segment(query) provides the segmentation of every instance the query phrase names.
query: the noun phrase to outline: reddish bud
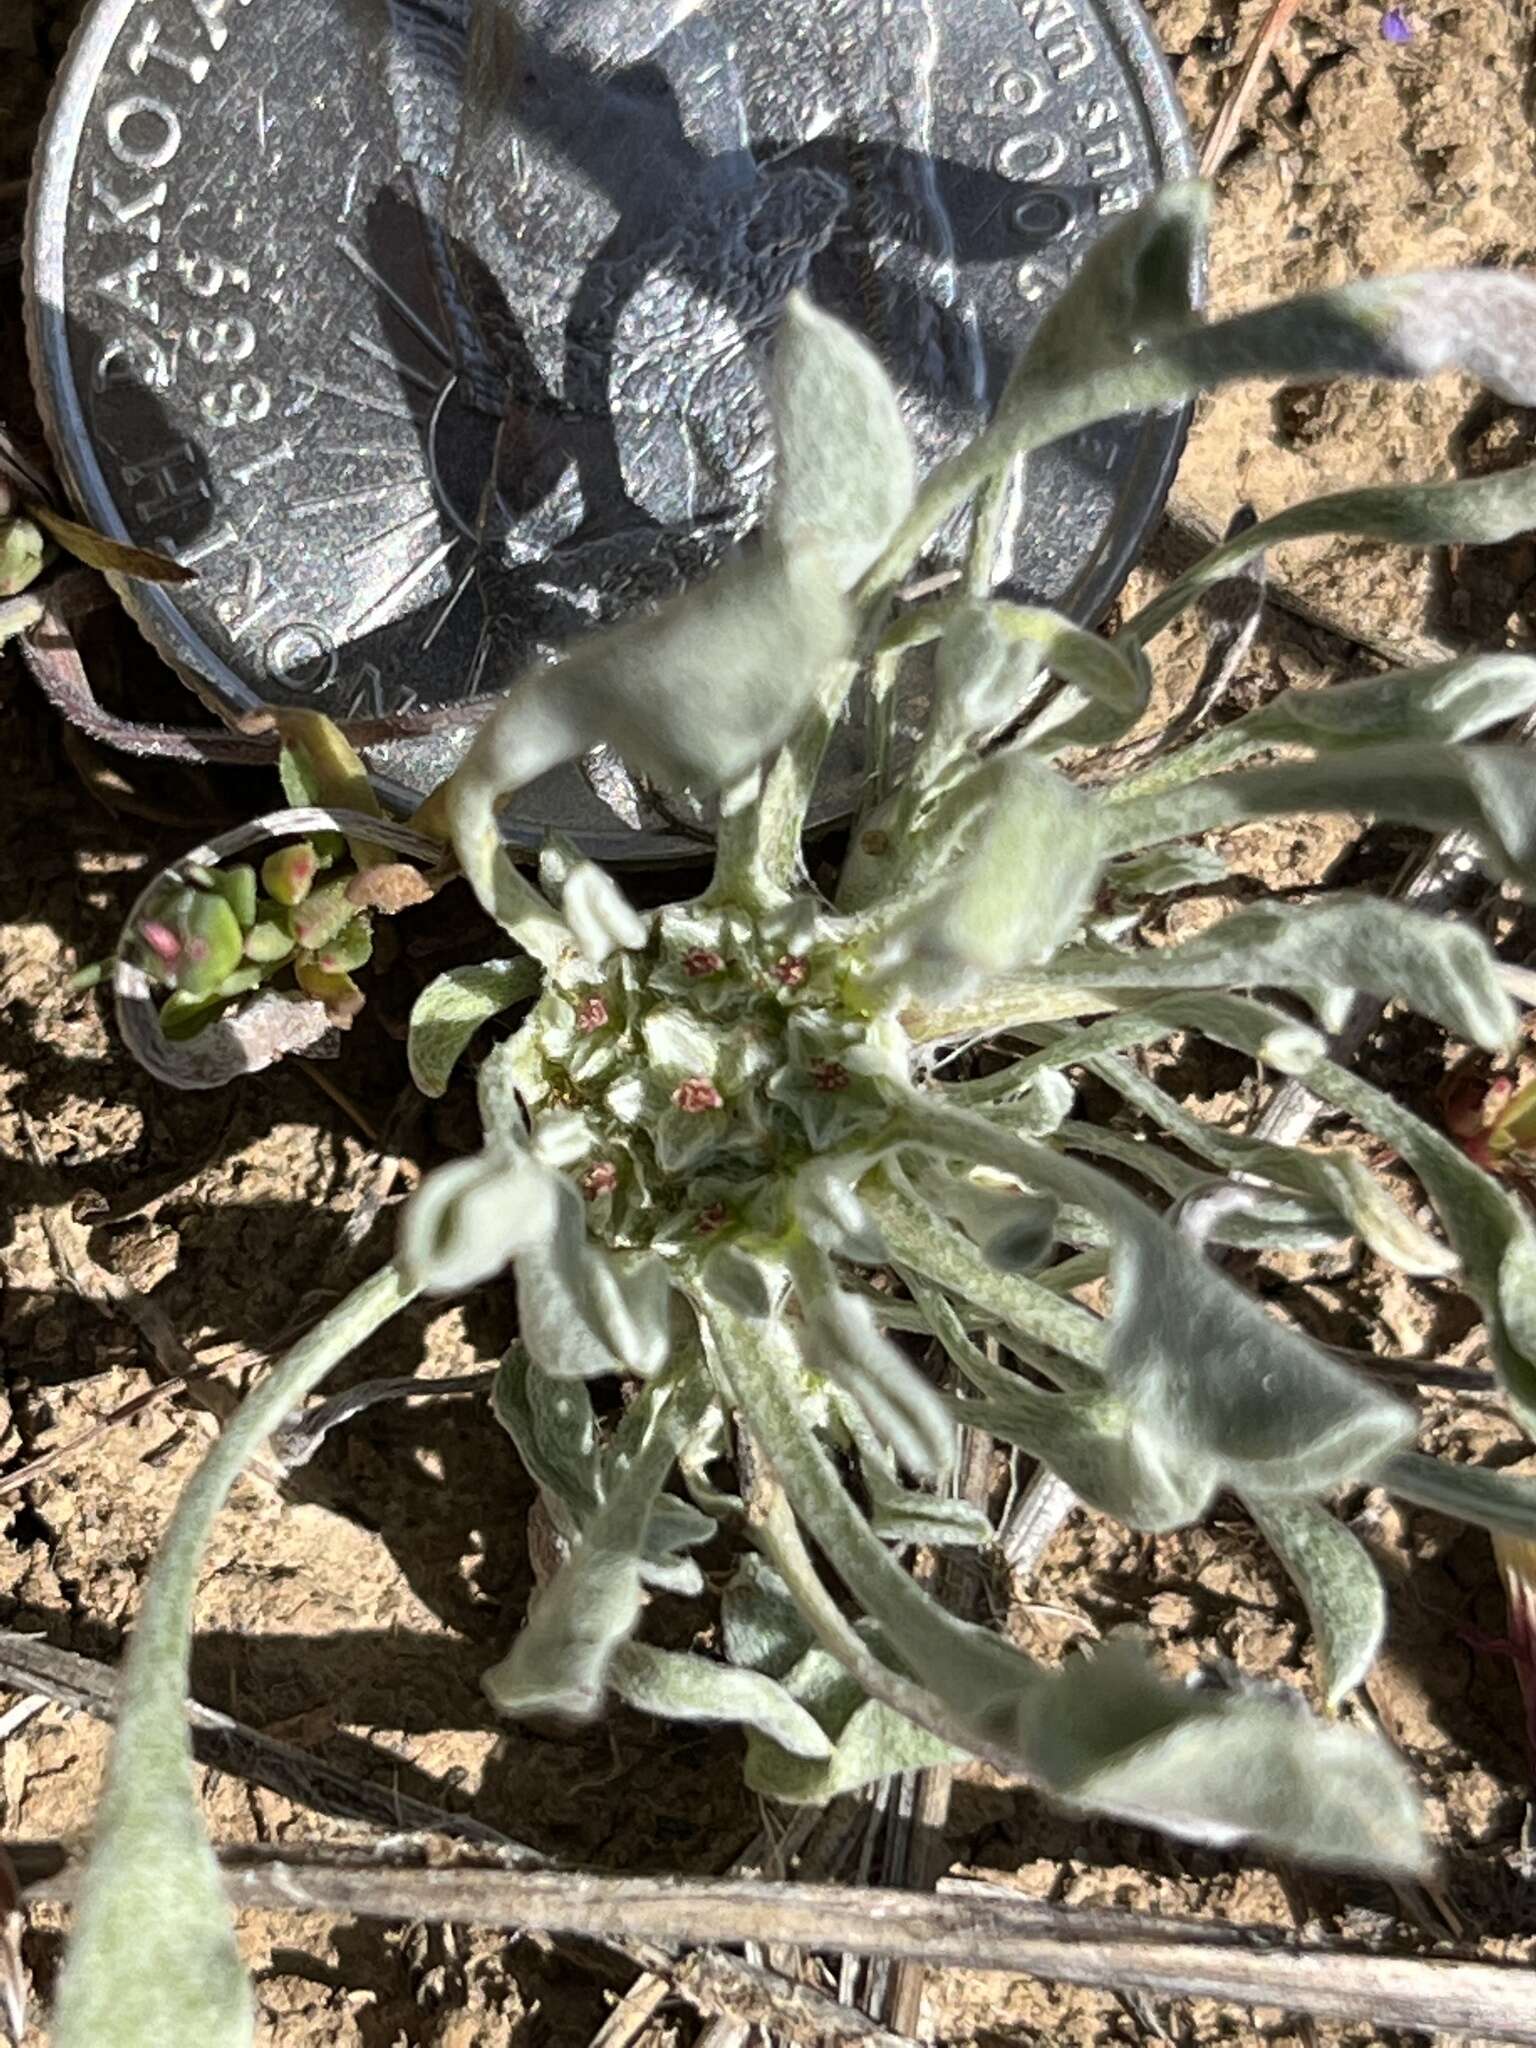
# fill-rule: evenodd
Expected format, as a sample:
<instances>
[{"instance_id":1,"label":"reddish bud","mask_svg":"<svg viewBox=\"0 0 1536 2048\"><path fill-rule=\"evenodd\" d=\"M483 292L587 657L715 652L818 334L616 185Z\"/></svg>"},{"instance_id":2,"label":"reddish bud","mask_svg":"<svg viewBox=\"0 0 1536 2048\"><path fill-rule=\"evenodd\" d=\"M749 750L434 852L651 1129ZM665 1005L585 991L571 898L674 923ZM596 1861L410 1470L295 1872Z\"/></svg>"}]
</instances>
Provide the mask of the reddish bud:
<instances>
[{"instance_id":1,"label":"reddish bud","mask_svg":"<svg viewBox=\"0 0 1536 2048\"><path fill-rule=\"evenodd\" d=\"M794 988L803 985L808 976L808 961L801 955L785 954L775 961L771 971L774 979L783 987Z\"/></svg>"},{"instance_id":2,"label":"reddish bud","mask_svg":"<svg viewBox=\"0 0 1536 2048\"><path fill-rule=\"evenodd\" d=\"M585 998L576 1010L576 1028L584 1035L590 1035L609 1024L609 1013L606 1001L600 996L595 995Z\"/></svg>"},{"instance_id":3,"label":"reddish bud","mask_svg":"<svg viewBox=\"0 0 1536 2048\"><path fill-rule=\"evenodd\" d=\"M280 848L266 857L261 867L261 885L266 894L285 907L295 907L307 897L317 871L317 860L313 847L305 842Z\"/></svg>"},{"instance_id":4,"label":"reddish bud","mask_svg":"<svg viewBox=\"0 0 1536 2048\"><path fill-rule=\"evenodd\" d=\"M158 959L168 966L174 966L181 953L181 942L168 926L156 920L146 918L140 926L140 937Z\"/></svg>"},{"instance_id":5,"label":"reddish bud","mask_svg":"<svg viewBox=\"0 0 1536 2048\"><path fill-rule=\"evenodd\" d=\"M691 978L702 978L719 973L725 964L719 952L703 948L694 948L684 955L682 961L683 970Z\"/></svg>"},{"instance_id":6,"label":"reddish bud","mask_svg":"<svg viewBox=\"0 0 1536 2048\"><path fill-rule=\"evenodd\" d=\"M823 1058L812 1060L808 1066L816 1089L821 1092L837 1092L847 1088L850 1078L847 1069L837 1060Z\"/></svg>"},{"instance_id":7,"label":"reddish bud","mask_svg":"<svg viewBox=\"0 0 1536 2048\"><path fill-rule=\"evenodd\" d=\"M727 1221L727 1212L723 1203L717 1202L700 1211L696 1217L695 1226L696 1234L702 1237L708 1237L719 1231Z\"/></svg>"},{"instance_id":8,"label":"reddish bud","mask_svg":"<svg viewBox=\"0 0 1536 2048\"><path fill-rule=\"evenodd\" d=\"M582 1193L589 1202L606 1194L612 1193L617 1186L619 1177L617 1168L610 1160L596 1162L582 1177L579 1184Z\"/></svg>"},{"instance_id":9,"label":"reddish bud","mask_svg":"<svg viewBox=\"0 0 1536 2048\"><path fill-rule=\"evenodd\" d=\"M1489 1083L1483 1103L1484 1118L1491 1121L1502 1115L1515 1091L1515 1082L1511 1076L1495 1076Z\"/></svg>"},{"instance_id":10,"label":"reddish bud","mask_svg":"<svg viewBox=\"0 0 1536 2048\"><path fill-rule=\"evenodd\" d=\"M675 1089L671 1098L674 1105L685 1113L694 1114L717 1110L723 1108L723 1098L713 1082L702 1076L695 1076L685 1080Z\"/></svg>"},{"instance_id":11,"label":"reddish bud","mask_svg":"<svg viewBox=\"0 0 1536 2048\"><path fill-rule=\"evenodd\" d=\"M1508 1100L1512 1085L1505 1076L1490 1081L1473 1071L1450 1076L1441 1091L1441 1111L1446 1130L1459 1139L1470 1139L1482 1132Z\"/></svg>"}]
</instances>

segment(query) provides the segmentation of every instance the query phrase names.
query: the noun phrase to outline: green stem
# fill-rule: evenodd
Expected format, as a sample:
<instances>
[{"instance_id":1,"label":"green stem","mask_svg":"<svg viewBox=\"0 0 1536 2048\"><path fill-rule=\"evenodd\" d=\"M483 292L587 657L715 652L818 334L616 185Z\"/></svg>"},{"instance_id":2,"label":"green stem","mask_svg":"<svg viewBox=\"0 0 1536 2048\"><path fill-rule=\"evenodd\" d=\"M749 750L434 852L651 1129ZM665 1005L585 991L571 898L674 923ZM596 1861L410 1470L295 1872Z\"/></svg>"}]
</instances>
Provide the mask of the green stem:
<instances>
[{"instance_id":1,"label":"green stem","mask_svg":"<svg viewBox=\"0 0 1536 2048\"><path fill-rule=\"evenodd\" d=\"M416 1292L391 1264L364 1282L285 1355L245 1398L181 1494L144 1591L122 1673L119 1715L96 1825L97 1845L86 1868L55 2016L57 2048L95 2048L109 2040L121 2048L222 2048L249 2038L249 1997L229 1930L228 1909L197 1805L185 1708L195 1599L205 1546L213 1523L254 1451L308 1392Z\"/></svg>"},{"instance_id":2,"label":"green stem","mask_svg":"<svg viewBox=\"0 0 1536 2048\"><path fill-rule=\"evenodd\" d=\"M989 981L971 995L958 996L946 1002L912 1002L903 1012L900 1021L913 1043L926 1044L984 1036L1028 1024L1059 1022L1116 1009L1115 1003L1105 992L1022 978Z\"/></svg>"},{"instance_id":3,"label":"green stem","mask_svg":"<svg viewBox=\"0 0 1536 2048\"><path fill-rule=\"evenodd\" d=\"M119 1745L131 1720L142 1713L148 1688L140 1678L153 1672L152 1685L167 1708L174 1702L176 1724L183 1735L181 1705L185 1694L195 1595L205 1540L236 1481L256 1451L304 1397L371 1334L414 1298L416 1292L390 1263L359 1285L303 1338L248 1393L181 1494L141 1602L124 1671L124 1691L134 1702L119 1719Z\"/></svg>"},{"instance_id":4,"label":"green stem","mask_svg":"<svg viewBox=\"0 0 1536 2048\"><path fill-rule=\"evenodd\" d=\"M930 1285L911 1269L901 1271L901 1277L923 1311L931 1331L956 1369L982 1395L1009 1401L1021 1391L1047 1402L1056 1398L1031 1387L1019 1375L992 1361L967 1333L961 1315L940 1289ZM1073 1387L1079 1391L1092 1391L1099 1376L1082 1374L1074 1376Z\"/></svg>"},{"instance_id":5,"label":"green stem","mask_svg":"<svg viewBox=\"0 0 1536 2048\"><path fill-rule=\"evenodd\" d=\"M722 819L717 841L715 872L705 900L711 903L729 902L760 912L780 907L790 897L800 873L802 841L807 815L825 754L856 673L856 663L841 660L831 669L813 705L788 743L763 769L759 795Z\"/></svg>"},{"instance_id":6,"label":"green stem","mask_svg":"<svg viewBox=\"0 0 1536 2048\"><path fill-rule=\"evenodd\" d=\"M708 1308L715 1364L759 1451L768 1458L796 1516L809 1529L861 1606L884 1627L920 1683L913 1688L879 1663L872 1669L860 1659L859 1682L914 1721L1004 1771L1017 1772L1025 1760L991 1738L979 1721L927 1696L926 1688L984 1703L1004 1697L1016 1711L1021 1692L1044 1676L1035 1664L983 1630L958 1621L919 1587L871 1530L818 1442L797 1398L793 1345L780 1328L755 1326L714 1302ZM775 1564L790 1564L797 1601L804 1599L806 1619L841 1661L854 1655L812 1570L795 1556L799 1538L784 1539L787 1516L774 1521Z\"/></svg>"},{"instance_id":7,"label":"green stem","mask_svg":"<svg viewBox=\"0 0 1536 2048\"><path fill-rule=\"evenodd\" d=\"M1281 743L1281 736L1255 727L1254 720L1243 718L1195 741L1163 761L1156 761L1139 772L1099 787L1096 792L1106 803L1117 805L1149 797L1233 767L1253 754Z\"/></svg>"},{"instance_id":8,"label":"green stem","mask_svg":"<svg viewBox=\"0 0 1536 2048\"><path fill-rule=\"evenodd\" d=\"M755 1542L784 1581L800 1614L822 1646L843 1665L864 1692L965 1753L974 1751L974 1734L933 1694L890 1668L869 1646L848 1621L827 1590L802 1539L777 1473L759 1475L748 1504L748 1526Z\"/></svg>"},{"instance_id":9,"label":"green stem","mask_svg":"<svg viewBox=\"0 0 1536 2048\"><path fill-rule=\"evenodd\" d=\"M866 707L864 781L855 832L884 801L890 790L894 748L897 689L904 649L882 646L876 653L871 664Z\"/></svg>"},{"instance_id":10,"label":"green stem","mask_svg":"<svg viewBox=\"0 0 1536 2048\"><path fill-rule=\"evenodd\" d=\"M940 1091L942 1100L968 1108L984 1108L1004 1103L1023 1094L1040 1074L1087 1062L1093 1057L1156 1044L1184 1028L1176 1019L1146 1010L1115 1013L1095 1025L1068 1032L1031 1054L1020 1058L992 1074L968 1082L945 1082Z\"/></svg>"},{"instance_id":11,"label":"green stem","mask_svg":"<svg viewBox=\"0 0 1536 2048\"><path fill-rule=\"evenodd\" d=\"M1103 1329L1084 1309L1024 1275L1003 1273L989 1264L971 1241L935 1214L932 1207L895 1188L876 1173L859 1183L859 1196L898 1265L910 1268L1023 1338L1027 1346L1041 1345L1097 1377L1102 1365ZM945 1112L926 1110L920 1101L913 1110L926 1121ZM989 1140L1004 1146L1012 1141L988 1132Z\"/></svg>"},{"instance_id":12,"label":"green stem","mask_svg":"<svg viewBox=\"0 0 1536 2048\"><path fill-rule=\"evenodd\" d=\"M1005 412L1000 412L980 436L932 470L908 516L854 591L854 605L873 614L902 582L930 539L957 509L993 477L1003 476L1017 458L1106 418L1180 400L1188 389L1189 373L1178 364L1151 352L1143 356L1118 361L1080 380L1054 387L1022 381Z\"/></svg>"},{"instance_id":13,"label":"green stem","mask_svg":"<svg viewBox=\"0 0 1536 2048\"><path fill-rule=\"evenodd\" d=\"M969 596L983 600L990 595L994 584L1003 523L1014 484L1015 464L1011 461L981 485L974 505L972 534L965 568L965 588Z\"/></svg>"}]
</instances>

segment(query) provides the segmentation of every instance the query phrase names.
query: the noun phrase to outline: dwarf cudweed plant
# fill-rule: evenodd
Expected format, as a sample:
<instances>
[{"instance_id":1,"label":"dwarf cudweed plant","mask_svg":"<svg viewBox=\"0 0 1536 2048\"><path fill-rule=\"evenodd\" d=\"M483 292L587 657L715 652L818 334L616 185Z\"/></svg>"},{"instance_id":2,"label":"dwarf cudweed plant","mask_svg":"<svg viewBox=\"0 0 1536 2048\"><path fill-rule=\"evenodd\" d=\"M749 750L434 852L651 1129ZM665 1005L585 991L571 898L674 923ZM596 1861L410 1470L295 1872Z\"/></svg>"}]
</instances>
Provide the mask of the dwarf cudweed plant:
<instances>
[{"instance_id":1,"label":"dwarf cudweed plant","mask_svg":"<svg viewBox=\"0 0 1536 2048\"><path fill-rule=\"evenodd\" d=\"M198 1561L210 1522L255 1445L402 1303L512 1277L519 1326L492 1404L537 1486L559 1557L484 1683L499 1714L593 1716L615 1698L676 1719L740 1724L750 1784L775 1798L812 1802L933 1759L979 1758L1055 1802L1151 1823L1178 1836L1400 1875L1429 1858L1409 1773L1377 1733L1332 1713L1369 1668L1383 1629L1383 1592L1368 1554L1326 1503L1363 1482L1505 1532L1536 1531L1536 1488L1415 1455L1412 1408L1240 1291L1208 1244L1310 1249L1354 1236L1411 1275L1455 1275L1479 1304L1512 1411L1536 1426L1536 1235L1523 1204L1454 1143L1330 1059L1327 1036L1357 991L1409 1004L1476 1046L1506 1048L1529 988L1467 925L1352 896L1242 909L1184 943L1141 944L1137 915L1163 892L1221 872L1199 834L1275 813L1336 811L1467 833L1504 881L1536 876L1536 782L1527 753L1478 738L1536 703L1536 661L1505 654L1295 691L1131 775L1092 782L1062 764L1127 732L1148 704L1147 648L1196 595L1258 552L1305 534L1490 543L1536 524L1536 468L1465 482L1350 490L1265 521L1218 549L1108 638L991 593L1000 505L1017 458L1099 420L1179 403L1228 379L1471 374L1521 403L1536 403L1536 283L1476 272L1368 282L1207 324L1191 308L1206 190L1170 187L1100 242L1040 329L980 438L919 483L893 387L863 342L801 297L788 305L771 368L777 480L758 541L692 591L517 678L412 831L345 807L277 813L259 832L340 831L432 861L442 836L511 945L506 957L444 974L418 1000L408 1047L417 1085L436 1096L482 1024L520 1015L478 1067L482 1148L433 1172L406 1210L396 1258L331 1312L252 1393L185 1492L146 1590L126 1665L120 1723L56 2015L59 2048L231 2048L250 2039L251 2006L195 1800L182 1707ZM1330 1713L1273 1684L1169 1681L1143 1643L1117 1638L1052 1670L938 1604L901 1561L912 1545L987 1543L987 1519L943 1490L961 1424L1026 1450L1090 1507L1146 1532L1190 1524L1225 1490L1244 1502L1308 1604ZM550 843L532 880L507 857L495 813L529 781L601 742L668 789L718 797L718 853L704 893L647 915L578 850ZM1257 1143L1192 1118L1128 1056L1175 1033L1200 1033L1306 1085L1393 1150L1418 1179L1436 1227L1405 1211L1352 1152ZM133 1040L178 1084L205 1086L323 1030L324 1005L269 985L168 1044L134 930L115 970ZM807 879L801 832L824 750L862 674L868 705L868 794L834 890ZM738 1549L710 1655L647 1640L650 1593L704 1594L696 1551L724 1532ZM960 586L908 605L897 594L929 540L970 506L971 550ZM1143 1136L1074 1117L1073 1077L1089 1075L1122 1098ZM1006 1032L1017 1056L981 1078L955 1079L949 1052ZM920 731L903 733L901 666L924 643L932 674ZM617 1422L599 1421L587 1385L609 1374L625 1384Z\"/></svg>"}]
</instances>

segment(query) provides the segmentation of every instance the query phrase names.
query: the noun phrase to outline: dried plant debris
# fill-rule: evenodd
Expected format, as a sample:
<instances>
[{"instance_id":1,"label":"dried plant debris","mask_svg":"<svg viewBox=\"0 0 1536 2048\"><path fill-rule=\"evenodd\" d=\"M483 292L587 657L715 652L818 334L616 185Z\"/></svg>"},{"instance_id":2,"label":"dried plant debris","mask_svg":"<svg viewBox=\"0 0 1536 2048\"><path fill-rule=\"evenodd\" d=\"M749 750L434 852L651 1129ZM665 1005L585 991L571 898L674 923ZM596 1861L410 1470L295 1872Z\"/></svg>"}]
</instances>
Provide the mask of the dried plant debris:
<instances>
[{"instance_id":1,"label":"dried plant debris","mask_svg":"<svg viewBox=\"0 0 1536 2048\"><path fill-rule=\"evenodd\" d=\"M251 2038L251 2004L192 1787L182 1706L197 1567L211 1520L255 1445L411 1297L514 1279L520 1335L497 1374L492 1407L539 1488L554 1565L485 1689L501 1714L596 1716L610 1698L744 1729L748 1782L775 1798L816 1802L894 1771L972 1755L1058 1800L1217 1846L1250 1841L1298 1858L1407 1878L1430 1867L1414 1783L1384 1738L1250 1679L1176 1685L1126 1636L1049 1668L942 1606L900 1562L903 1546L985 1542L985 1518L939 1491L963 1423L1027 1450L1091 1507L1147 1532L1188 1525L1225 1489L1244 1500L1307 1603L1335 1704L1372 1665L1384 1619L1374 1563L1327 1503L1340 1487L1368 1482L1515 1538L1536 1534L1536 1486L1416 1455L1413 1410L1250 1298L1207 1254L1206 1243L1307 1251L1358 1237L1405 1272L1455 1277L1483 1311L1506 1402L1525 1428L1536 1422L1536 1232L1522 1200L1453 1141L1329 1059L1327 1038L1361 990L1420 1010L1489 1052L1510 1047L1525 989L1472 926L1361 898L1253 905L1185 941L1143 944L1148 909L1218 861L1194 836L1266 816L1324 809L1467 832L1511 887L1536 876L1536 789L1526 753L1485 736L1536 701L1536 661L1505 654L1301 692L1097 785L1073 775L1068 750L1118 745L1149 702L1148 648L1183 609L1289 539L1331 532L1417 544L1502 538L1536 524L1536 472L1346 491L1245 528L1108 639L989 593L989 507L1018 458L1071 430L1243 378L1422 377L1453 367L1536 403L1536 282L1481 272L1382 279L1211 322L1189 304L1206 190L1169 188L1097 245L973 446L919 482L893 391L869 349L803 298L787 308L774 385L777 485L759 541L686 595L515 679L428 811L511 949L438 978L415 1005L409 1059L419 1087L440 1094L480 1026L514 1009L521 1019L478 1066L482 1147L430 1174L405 1211L398 1251L262 1381L181 1499L136 1620L107 1788L58 2005L59 2048L230 2048ZM140 1012L161 980L159 1071L195 1087L239 1063L226 1042L251 1004L325 1007L296 964L340 943L387 895L359 882L401 840L348 780L182 864L138 910L125 948ZM559 841L524 875L501 846L495 811L529 780L604 742L665 788L721 800L713 877L695 899L642 913L612 876ZM1192 1118L1127 1056L1179 1032L1200 1034L1295 1077L1390 1148L1422 1184L1432 1228L1348 1155L1241 1138ZM800 840L821 757L861 665L938 647L923 730L895 730L897 691L877 692L868 798L835 884L811 884ZM647 1640L651 1595L705 1596L700 1550L724 1534L738 1547L708 1651ZM893 600L939 527L974 501L978 556L963 584L897 612ZM264 923L278 926L297 989L231 987ZM1077 1115L1073 1075L1110 1086L1141 1122L1140 1141ZM1012 1063L964 1080L945 1053L1004 1032ZM316 833L340 833L353 874L342 889L320 878ZM285 842L255 873L221 864L267 834ZM627 1390L615 1420L587 1384L610 1374ZM948 1357L948 1385L925 1369L913 1332ZM348 769L317 726L309 760ZM218 1014L164 1022L184 994Z\"/></svg>"}]
</instances>

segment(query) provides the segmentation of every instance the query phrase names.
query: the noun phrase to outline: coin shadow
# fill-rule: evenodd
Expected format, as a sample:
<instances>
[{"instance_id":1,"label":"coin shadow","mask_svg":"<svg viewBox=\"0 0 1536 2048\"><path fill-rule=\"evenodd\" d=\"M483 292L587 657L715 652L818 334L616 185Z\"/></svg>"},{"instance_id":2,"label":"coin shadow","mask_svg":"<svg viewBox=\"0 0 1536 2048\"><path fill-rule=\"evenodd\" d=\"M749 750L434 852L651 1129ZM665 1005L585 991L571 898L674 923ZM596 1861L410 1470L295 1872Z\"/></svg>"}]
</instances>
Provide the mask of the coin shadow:
<instances>
[{"instance_id":1,"label":"coin shadow","mask_svg":"<svg viewBox=\"0 0 1536 2048\"><path fill-rule=\"evenodd\" d=\"M43 313L44 334L62 318L62 344L77 374L62 387L90 392L90 419L68 437L71 461L96 472L93 495L111 497L97 467L97 449L109 455L122 490L118 510L125 530L167 555L183 558L209 532L216 510L216 488L206 442L172 419L160 395L175 384L197 329L175 335L161 334L146 321L120 322L115 329L98 326L72 308ZM204 396L212 408L228 404L237 378ZM210 433L218 429L210 416Z\"/></svg>"},{"instance_id":2,"label":"coin shadow","mask_svg":"<svg viewBox=\"0 0 1536 2048\"><path fill-rule=\"evenodd\" d=\"M954 278L969 265L1028 261L1065 235L1097 202L1089 186L1040 187L894 140L827 132L807 142L768 136L710 155L693 143L668 74L652 61L596 69L522 31L513 78L464 77L468 51L434 61L460 70L459 134L476 138L473 160L427 174L407 163L370 206L365 235L377 275L399 277L403 249L415 249L452 354L457 397L483 419L490 474L475 498L477 577L486 625L476 669L486 668L486 638L523 654L551 647L600 616L663 593L703 570L749 521L709 465L742 421L681 418L710 373L696 378L686 347L701 361L742 352L760 360L788 289L805 284L819 301L868 331L920 418L973 414L1005 381L1018 348L1017 323L977 318ZM515 92L517 133L570 169L575 192L594 193L608 224L551 326L537 311L520 318L506 291L507 274L525 265L506 217L512 202L506 184L487 194L509 162ZM442 486L441 412L424 403L399 314L381 293L378 316L403 358L399 395L417 424L426 471ZM616 381L634 385L637 340L660 352L637 379L652 377L655 411L630 418L627 456L613 410ZM680 470L704 476L703 497L682 516ZM648 295L657 304L649 335L621 332ZM926 290L913 267L888 267L902 252L932 274ZM734 322L736 339L720 343L721 319ZM537 317L540 360L527 327Z\"/></svg>"}]
</instances>

